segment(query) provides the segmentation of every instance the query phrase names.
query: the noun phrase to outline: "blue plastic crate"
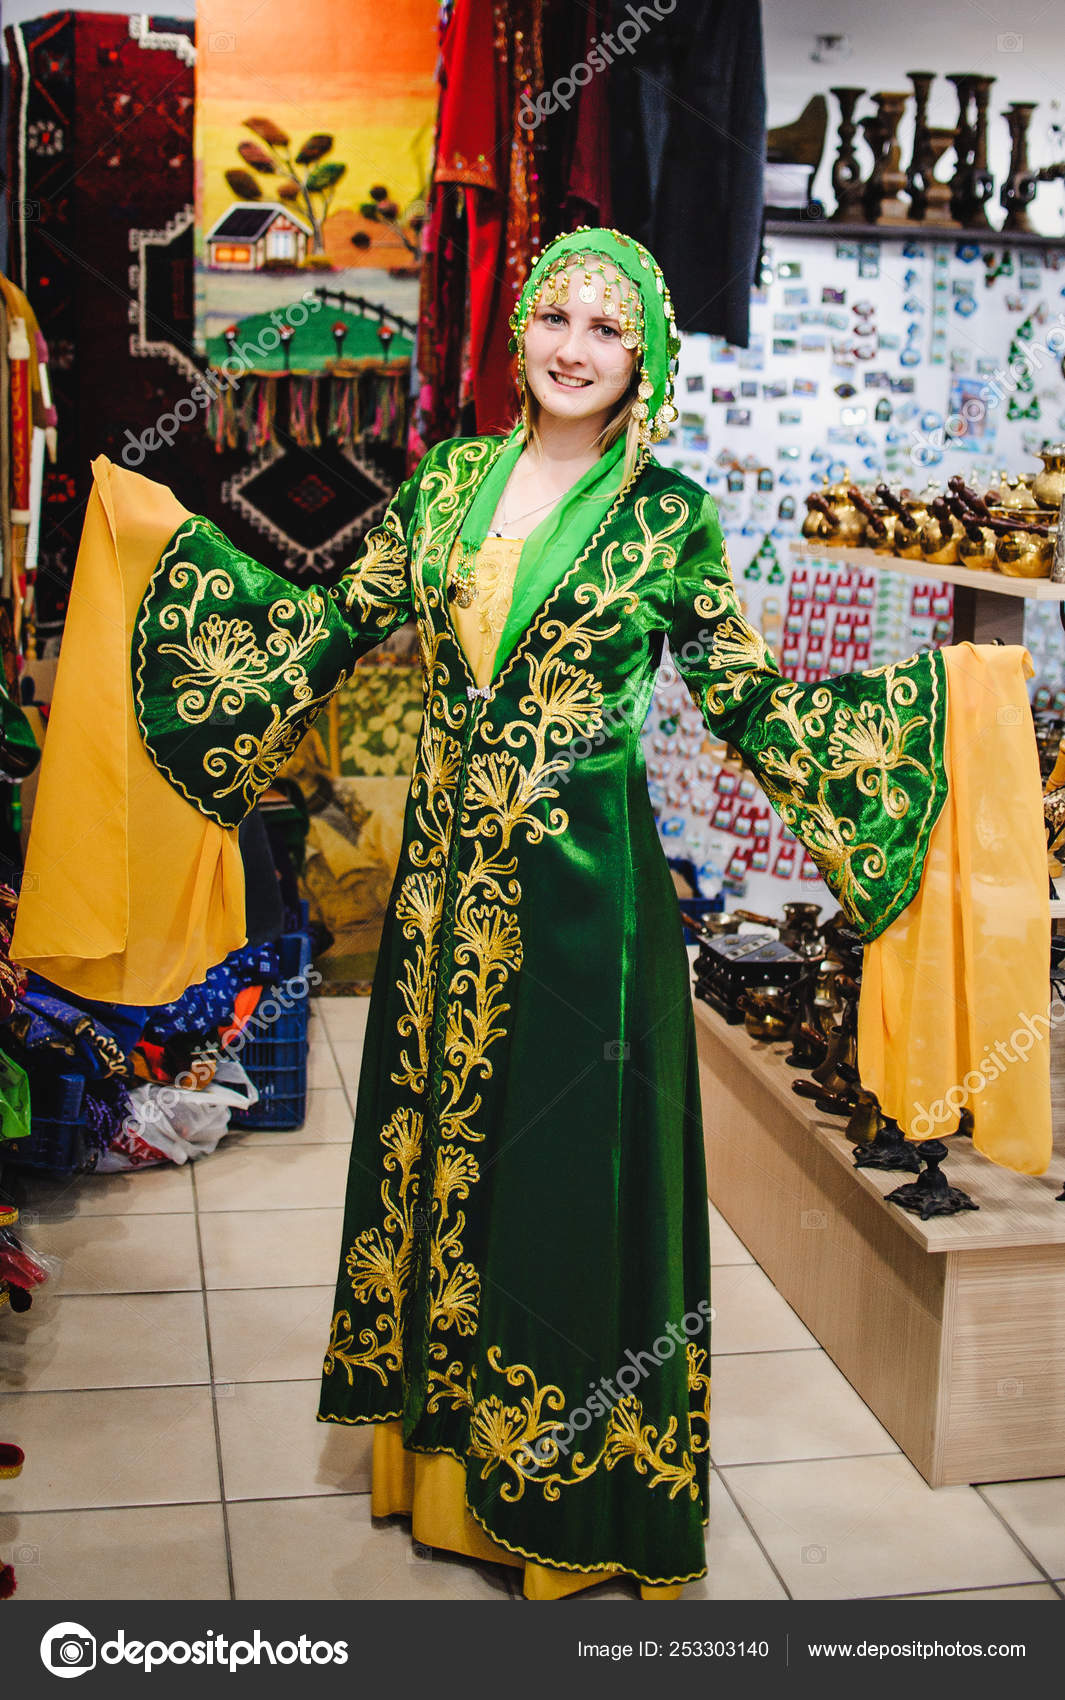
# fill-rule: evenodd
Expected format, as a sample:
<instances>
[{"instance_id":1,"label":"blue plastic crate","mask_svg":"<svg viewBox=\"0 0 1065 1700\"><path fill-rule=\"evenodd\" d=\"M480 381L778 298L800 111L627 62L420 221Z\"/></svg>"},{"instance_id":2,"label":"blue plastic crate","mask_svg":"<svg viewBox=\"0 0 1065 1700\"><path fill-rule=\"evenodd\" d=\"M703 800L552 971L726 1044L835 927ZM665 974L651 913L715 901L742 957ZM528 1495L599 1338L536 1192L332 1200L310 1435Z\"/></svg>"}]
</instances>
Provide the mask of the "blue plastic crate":
<instances>
[{"instance_id":1,"label":"blue plastic crate","mask_svg":"<svg viewBox=\"0 0 1065 1700\"><path fill-rule=\"evenodd\" d=\"M231 1126L235 1128L285 1130L302 1126L306 1113L309 995L295 998L291 1009L278 1016L267 1029L258 1029L259 1014L284 991L284 983L306 973L311 964L311 938L306 932L284 935L278 942L281 964L282 985L267 989L251 1021L252 1036L243 1044L238 1057L260 1094L258 1102L248 1110L232 1112Z\"/></svg>"},{"instance_id":2,"label":"blue plastic crate","mask_svg":"<svg viewBox=\"0 0 1065 1700\"><path fill-rule=\"evenodd\" d=\"M90 1150L86 1129L80 1119L86 1081L82 1074L64 1074L56 1076L31 1078L31 1131L28 1137L5 1143L1 1152L4 1162L57 1173L70 1173L88 1170L95 1164L95 1152Z\"/></svg>"}]
</instances>

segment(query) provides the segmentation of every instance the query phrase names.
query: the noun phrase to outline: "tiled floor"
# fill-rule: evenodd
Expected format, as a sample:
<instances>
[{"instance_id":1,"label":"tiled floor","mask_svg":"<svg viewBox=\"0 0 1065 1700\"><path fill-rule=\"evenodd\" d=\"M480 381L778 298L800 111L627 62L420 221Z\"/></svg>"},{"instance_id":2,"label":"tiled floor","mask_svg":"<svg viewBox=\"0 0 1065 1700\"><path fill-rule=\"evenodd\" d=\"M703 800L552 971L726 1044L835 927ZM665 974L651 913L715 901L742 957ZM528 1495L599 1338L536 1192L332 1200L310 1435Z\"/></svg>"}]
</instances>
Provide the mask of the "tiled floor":
<instances>
[{"instance_id":1,"label":"tiled floor","mask_svg":"<svg viewBox=\"0 0 1065 1700\"><path fill-rule=\"evenodd\" d=\"M28 1231L37 1248L59 1260L58 1276L25 1317L0 1317L0 1438L24 1444L28 1460L20 1479L0 1483L0 1559L16 1562L20 1599L189 1598L520 1598L518 1572L414 1548L402 1521L373 1526L369 1513L369 1431L315 1423L318 1381L339 1247L343 1190L366 1000L322 1000L313 1018L310 1110L302 1131L235 1135L193 1168L37 1186L26 1202ZM689 1599L907 1597L1065 1599L1065 1479L930 1490L711 1205L714 1319L713 1479L707 1580L684 1591ZM633 1598L629 1587L602 1585L583 1599Z\"/></svg>"}]
</instances>

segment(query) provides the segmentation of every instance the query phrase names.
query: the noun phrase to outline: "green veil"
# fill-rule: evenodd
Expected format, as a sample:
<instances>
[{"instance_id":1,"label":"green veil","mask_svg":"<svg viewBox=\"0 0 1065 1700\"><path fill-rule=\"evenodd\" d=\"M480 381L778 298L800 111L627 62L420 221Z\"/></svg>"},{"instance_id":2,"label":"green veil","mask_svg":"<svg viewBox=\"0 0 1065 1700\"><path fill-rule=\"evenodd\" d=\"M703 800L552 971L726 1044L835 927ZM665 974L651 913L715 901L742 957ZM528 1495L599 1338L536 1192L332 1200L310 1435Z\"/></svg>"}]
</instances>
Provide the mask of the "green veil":
<instances>
[{"instance_id":1,"label":"green veil","mask_svg":"<svg viewBox=\"0 0 1065 1700\"><path fill-rule=\"evenodd\" d=\"M583 227L554 241L536 258L511 318L510 349L518 354L521 383L524 392L523 339L544 284L557 273L577 264L608 275L610 267L630 280L637 304L636 358L640 372L638 395L631 410L639 425L640 454L630 479L624 480L625 435L620 436L524 541L510 611L500 639L494 670L498 672L548 590L593 538L616 500L623 495L646 461L650 444L666 436L677 414L673 402L673 378L680 346L669 292L658 264L640 243L612 229ZM509 476L524 447L525 427L523 417L507 436L479 486L460 529L463 558L469 559L479 552Z\"/></svg>"}]
</instances>

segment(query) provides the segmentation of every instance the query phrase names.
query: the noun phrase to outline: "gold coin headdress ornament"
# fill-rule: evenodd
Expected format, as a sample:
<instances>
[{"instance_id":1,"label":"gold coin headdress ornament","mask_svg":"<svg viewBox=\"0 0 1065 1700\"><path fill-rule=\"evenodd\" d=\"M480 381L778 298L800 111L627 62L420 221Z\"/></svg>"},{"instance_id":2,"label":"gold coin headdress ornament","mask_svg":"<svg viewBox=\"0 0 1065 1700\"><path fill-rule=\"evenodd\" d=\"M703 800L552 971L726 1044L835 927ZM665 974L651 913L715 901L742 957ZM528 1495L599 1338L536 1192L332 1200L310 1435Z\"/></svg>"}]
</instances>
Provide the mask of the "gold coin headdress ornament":
<instances>
[{"instance_id":1,"label":"gold coin headdress ornament","mask_svg":"<svg viewBox=\"0 0 1065 1700\"><path fill-rule=\"evenodd\" d=\"M672 397L680 345L671 298L659 265L640 243L613 229L584 227L554 240L535 260L509 322L511 333L509 348L518 355L519 381L523 410L528 405L523 343L527 327L538 306L565 306L574 287L580 300L590 304L599 297L594 277L601 276L603 314L618 320L622 346L634 353L639 366L639 381L630 414L639 424L639 443L645 448L667 436L678 415ZM575 286L572 270L581 274Z\"/></svg>"}]
</instances>

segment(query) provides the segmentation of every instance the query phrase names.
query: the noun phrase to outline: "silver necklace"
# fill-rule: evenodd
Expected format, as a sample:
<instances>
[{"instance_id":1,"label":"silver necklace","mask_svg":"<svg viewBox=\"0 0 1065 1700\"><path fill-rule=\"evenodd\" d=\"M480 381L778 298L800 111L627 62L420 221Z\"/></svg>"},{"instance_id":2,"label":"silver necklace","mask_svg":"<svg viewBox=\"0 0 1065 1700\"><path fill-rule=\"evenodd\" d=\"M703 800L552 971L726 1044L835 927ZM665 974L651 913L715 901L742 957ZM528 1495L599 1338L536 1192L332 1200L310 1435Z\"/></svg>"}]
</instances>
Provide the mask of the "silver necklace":
<instances>
[{"instance_id":1,"label":"silver necklace","mask_svg":"<svg viewBox=\"0 0 1065 1700\"><path fill-rule=\"evenodd\" d=\"M549 505L558 502L561 498L553 495L529 510L515 516L508 516L504 514L500 522L500 528L521 520ZM496 537L504 537L503 529L496 529L489 532L489 535Z\"/></svg>"}]
</instances>

